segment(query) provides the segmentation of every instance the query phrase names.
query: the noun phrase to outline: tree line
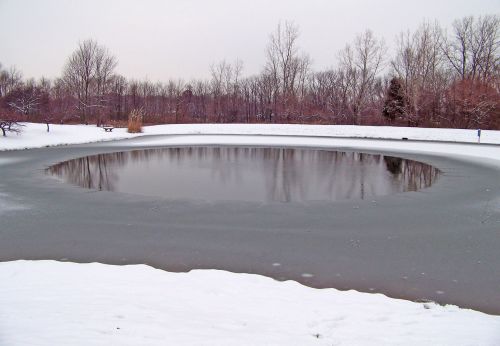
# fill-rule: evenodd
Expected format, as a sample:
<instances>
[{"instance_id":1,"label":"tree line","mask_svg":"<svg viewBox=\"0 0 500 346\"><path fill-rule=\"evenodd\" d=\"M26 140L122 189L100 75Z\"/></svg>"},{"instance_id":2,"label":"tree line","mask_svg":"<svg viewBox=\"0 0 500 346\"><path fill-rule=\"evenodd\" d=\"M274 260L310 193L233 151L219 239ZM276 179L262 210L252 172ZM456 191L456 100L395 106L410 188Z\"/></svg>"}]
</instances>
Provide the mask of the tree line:
<instances>
[{"instance_id":1,"label":"tree line","mask_svg":"<svg viewBox=\"0 0 500 346\"><path fill-rule=\"evenodd\" d=\"M239 60L233 62L221 61L210 66L210 78L204 80L155 82L129 79L116 73L117 59L107 48L92 40L82 41L67 60L60 77L52 80L46 78L25 80L15 67L5 68L0 65L0 119L39 122L52 123L123 123L133 110L141 110L146 124L203 122L351 124L362 125L377 125L386 124L414 126L500 129L499 98L500 87L499 16L489 15L478 17L467 17L456 20L446 31L439 23L423 22L417 30L403 32L396 38L394 54L390 57L384 40L368 30L361 33L338 53L334 68L318 71L313 70L311 57L298 46L299 27L292 22L280 23L270 35L265 55L266 61L261 73L251 76L243 76L243 62Z\"/></svg>"}]
</instances>

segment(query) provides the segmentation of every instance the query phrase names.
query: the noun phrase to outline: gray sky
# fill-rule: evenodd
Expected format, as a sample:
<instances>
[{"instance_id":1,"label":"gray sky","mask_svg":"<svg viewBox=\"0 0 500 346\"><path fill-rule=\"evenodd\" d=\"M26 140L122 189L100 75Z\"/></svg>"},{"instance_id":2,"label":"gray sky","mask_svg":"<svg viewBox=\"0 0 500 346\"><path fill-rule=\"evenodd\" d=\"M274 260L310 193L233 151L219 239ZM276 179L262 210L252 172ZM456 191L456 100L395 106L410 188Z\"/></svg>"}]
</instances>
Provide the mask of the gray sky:
<instances>
[{"instance_id":1,"label":"gray sky","mask_svg":"<svg viewBox=\"0 0 500 346\"><path fill-rule=\"evenodd\" d=\"M334 65L338 51L354 38L356 34L368 28L380 37L384 37L389 46L393 44L395 36L403 30L413 30L424 20L437 20L444 26L449 26L453 20L464 16L500 13L500 0L350 0L166 0L162 1L100 0L0 0L0 62L6 67L13 65L23 71L25 77L55 77L60 75L66 59L76 47L79 40L93 38L107 47L120 60L116 71L128 77L165 81L170 78L203 78L209 76L209 65L224 59L232 61L238 58L244 61L244 75L260 72L265 60L265 49L269 35L280 20L292 20L300 26L300 47L312 57L314 69L323 69Z\"/></svg>"}]
</instances>

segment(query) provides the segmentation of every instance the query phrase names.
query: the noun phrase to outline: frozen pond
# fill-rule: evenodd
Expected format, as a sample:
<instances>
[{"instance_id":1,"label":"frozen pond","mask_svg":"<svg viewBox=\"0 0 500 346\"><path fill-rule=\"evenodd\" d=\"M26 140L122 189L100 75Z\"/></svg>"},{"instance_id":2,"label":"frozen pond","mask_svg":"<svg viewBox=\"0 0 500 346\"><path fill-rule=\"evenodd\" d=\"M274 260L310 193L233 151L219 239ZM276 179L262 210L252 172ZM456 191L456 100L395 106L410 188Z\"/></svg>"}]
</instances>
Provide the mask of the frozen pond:
<instances>
[{"instance_id":1,"label":"frozen pond","mask_svg":"<svg viewBox=\"0 0 500 346\"><path fill-rule=\"evenodd\" d=\"M267 148L205 147L183 147L128 151L88 156L60 163L49 168L48 172L66 182L86 188L176 199L221 201L286 202L332 201L350 199L369 199L374 197L426 188L435 182L439 175L439 170L424 163L389 156L324 150Z\"/></svg>"},{"instance_id":2,"label":"frozen pond","mask_svg":"<svg viewBox=\"0 0 500 346\"><path fill-rule=\"evenodd\" d=\"M365 144L379 142L359 140L365 148L356 150L356 143L349 139L336 141L334 147L329 139L307 148L297 149L299 138L285 137L239 137L223 138L231 145L215 143L220 138L186 136L152 137L148 140L142 139L71 146L0 152L0 159L10 162L0 167L1 188L9 205L14 202L25 208L3 212L0 230L0 261L49 259L81 263L96 262L121 265L130 264L147 264L163 270L185 272L195 269L215 269L264 275L279 280L294 280L315 288L331 287L381 293L394 297L415 300L433 300L443 304L453 304L496 314L500 313L498 269L500 265L498 232L500 222L499 203L500 191L498 169L447 155L416 154L397 150L398 142L383 142L394 151L370 155L358 153L371 150ZM147 196L145 191L131 191L134 186L148 187L152 196ZM256 147L282 145L291 149L260 149ZM472 145L457 145L464 153L477 147ZM98 192L105 189L133 193ZM162 144L172 148L158 150ZM393 158L401 155L408 160ZM165 177L157 182L155 176Z\"/></svg>"}]
</instances>

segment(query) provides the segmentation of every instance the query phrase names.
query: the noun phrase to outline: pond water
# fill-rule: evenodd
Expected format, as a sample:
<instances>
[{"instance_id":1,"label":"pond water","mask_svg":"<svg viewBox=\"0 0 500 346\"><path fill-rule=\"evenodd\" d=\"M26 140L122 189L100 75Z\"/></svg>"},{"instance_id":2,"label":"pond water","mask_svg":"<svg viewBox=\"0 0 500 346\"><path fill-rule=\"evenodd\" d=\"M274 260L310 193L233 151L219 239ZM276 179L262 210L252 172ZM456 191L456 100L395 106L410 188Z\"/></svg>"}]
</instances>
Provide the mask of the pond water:
<instances>
[{"instance_id":1,"label":"pond water","mask_svg":"<svg viewBox=\"0 0 500 346\"><path fill-rule=\"evenodd\" d=\"M440 173L438 169L423 163L394 157L353 152L344 152L325 150L268 148L202 147L188 147L139 150L94 155L60 163L48 168L47 172L71 184L90 189L121 192L173 199L187 199L218 201L287 202L330 201L349 199L369 199L379 196L422 189L428 187L436 181Z\"/></svg>"}]
</instances>

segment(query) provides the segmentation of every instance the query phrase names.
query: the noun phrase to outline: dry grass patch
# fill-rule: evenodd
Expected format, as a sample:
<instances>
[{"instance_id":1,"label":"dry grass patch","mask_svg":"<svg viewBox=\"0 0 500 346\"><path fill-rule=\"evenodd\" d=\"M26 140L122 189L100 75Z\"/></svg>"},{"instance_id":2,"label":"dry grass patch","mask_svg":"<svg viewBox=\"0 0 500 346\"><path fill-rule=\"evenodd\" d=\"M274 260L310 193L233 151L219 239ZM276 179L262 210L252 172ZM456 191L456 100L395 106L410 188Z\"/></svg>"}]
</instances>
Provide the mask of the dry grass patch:
<instances>
[{"instance_id":1,"label":"dry grass patch","mask_svg":"<svg viewBox=\"0 0 500 346\"><path fill-rule=\"evenodd\" d=\"M128 132L131 133L141 133L142 131L142 125L143 121L144 113L143 109L133 109L129 115L128 120Z\"/></svg>"}]
</instances>

